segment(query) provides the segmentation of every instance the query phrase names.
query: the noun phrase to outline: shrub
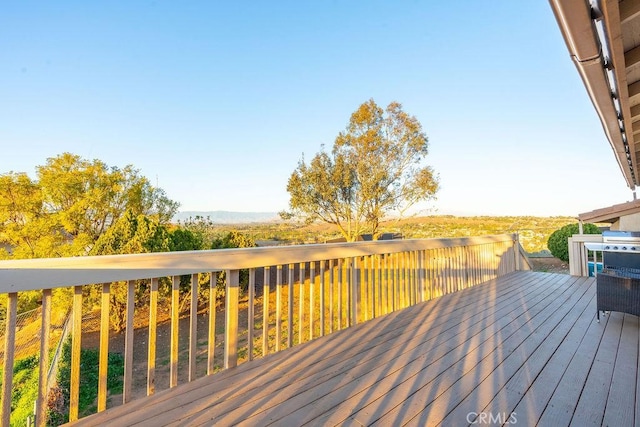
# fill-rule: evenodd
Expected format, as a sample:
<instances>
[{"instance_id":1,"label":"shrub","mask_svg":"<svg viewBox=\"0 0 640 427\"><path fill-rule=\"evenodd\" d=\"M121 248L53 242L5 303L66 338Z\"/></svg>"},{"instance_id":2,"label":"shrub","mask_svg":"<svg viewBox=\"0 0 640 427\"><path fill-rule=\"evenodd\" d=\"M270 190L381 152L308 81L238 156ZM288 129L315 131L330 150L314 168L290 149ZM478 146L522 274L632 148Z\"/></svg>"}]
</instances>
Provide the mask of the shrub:
<instances>
[{"instance_id":1,"label":"shrub","mask_svg":"<svg viewBox=\"0 0 640 427\"><path fill-rule=\"evenodd\" d=\"M553 256L566 262L570 261L569 260L568 238L575 234L579 234L579 225L576 223L572 224L569 224L553 232L550 236L547 243L548 248ZM584 224L583 229L583 234L602 234L599 228L593 224Z\"/></svg>"},{"instance_id":2,"label":"shrub","mask_svg":"<svg viewBox=\"0 0 640 427\"><path fill-rule=\"evenodd\" d=\"M221 237L214 239L210 249L241 248L248 248L257 246L254 240L250 236L246 236L237 231L234 230ZM244 293L248 290L249 276L249 269L241 269L239 274L240 288ZM218 292L218 296L223 296L226 291L225 284L226 276L226 272L221 272L218 276L217 286Z\"/></svg>"}]
</instances>

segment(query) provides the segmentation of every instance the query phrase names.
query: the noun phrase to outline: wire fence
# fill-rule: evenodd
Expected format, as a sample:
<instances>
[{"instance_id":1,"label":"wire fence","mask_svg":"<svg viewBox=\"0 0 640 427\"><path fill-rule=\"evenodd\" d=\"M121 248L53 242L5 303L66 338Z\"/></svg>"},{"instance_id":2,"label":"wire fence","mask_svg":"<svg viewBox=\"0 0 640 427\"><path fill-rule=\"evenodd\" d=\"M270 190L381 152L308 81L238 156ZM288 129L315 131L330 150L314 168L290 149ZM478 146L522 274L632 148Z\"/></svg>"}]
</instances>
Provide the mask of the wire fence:
<instances>
[{"instance_id":1,"label":"wire fence","mask_svg":"<svg viewBox=\"0 0 640 427\"><path fill-rule=\"evenodd\" d=\"M16 320L15 350L15 355L14 360L18 360L35 355L39 355L41 335L41 307L37 308L17 315ZM65 312L56 316L52 316L51 323L50 334L49 338L51 347L57 346L63 333L65 322L68 316ZM4 364L5 341L5 323L4 320L0 322L0 369Z\"/></svg>"}]
</instances>

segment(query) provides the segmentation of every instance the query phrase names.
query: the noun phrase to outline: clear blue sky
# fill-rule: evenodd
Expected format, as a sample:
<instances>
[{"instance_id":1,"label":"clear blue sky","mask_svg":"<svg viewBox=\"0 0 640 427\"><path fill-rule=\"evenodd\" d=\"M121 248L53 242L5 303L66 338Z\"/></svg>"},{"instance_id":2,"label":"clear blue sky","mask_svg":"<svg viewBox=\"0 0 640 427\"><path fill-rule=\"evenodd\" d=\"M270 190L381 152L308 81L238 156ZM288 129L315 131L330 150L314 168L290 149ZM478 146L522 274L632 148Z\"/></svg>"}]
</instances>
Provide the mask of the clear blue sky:
<instances>
[{"instance_id":1,"label":"clear blue sky","mask_svg":"<svg viewBox=\"0 0 640 427\"><path fill-rule=\"evenodd\" d=\"M429 162L441 177L439 199L425 207L438 214L503 215L572 215L630 200L631 196L546 1L309 1L265 2L172 1L56 2L6 1L0 8L0 173L19 170L34 175L35 167L65 150L115 166L133 165L188 210L278 211L288 207L287 180L303 153L310 159L324 144L330 147L358 105L372 97L380 106L396 100L421 121L430 141Z\"/></svg>"}]
</instances>

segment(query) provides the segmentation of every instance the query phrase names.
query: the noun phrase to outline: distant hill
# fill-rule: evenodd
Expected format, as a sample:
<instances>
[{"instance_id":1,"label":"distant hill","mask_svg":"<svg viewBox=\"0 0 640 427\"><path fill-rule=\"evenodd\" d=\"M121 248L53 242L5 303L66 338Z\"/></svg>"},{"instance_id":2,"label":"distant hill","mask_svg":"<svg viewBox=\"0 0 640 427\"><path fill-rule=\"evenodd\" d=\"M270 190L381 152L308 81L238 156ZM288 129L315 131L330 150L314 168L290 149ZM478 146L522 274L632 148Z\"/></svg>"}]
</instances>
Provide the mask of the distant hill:
<instances>
[{"instance_id":1,"label":"distant hill","mask_svg":"<svg viewBox=\"0 0 640 427\"><path fill-rule=\"evenodd\" d=\"M190 217L194 218L198 216L206 218L208 217L212 222L220 224L235 224L258 223L272 222L281 220L277 212L243 212L221 211L185 211L183 212L178 212L173 219L174 222L187 220Z\"/></svg>"}]
</instances>

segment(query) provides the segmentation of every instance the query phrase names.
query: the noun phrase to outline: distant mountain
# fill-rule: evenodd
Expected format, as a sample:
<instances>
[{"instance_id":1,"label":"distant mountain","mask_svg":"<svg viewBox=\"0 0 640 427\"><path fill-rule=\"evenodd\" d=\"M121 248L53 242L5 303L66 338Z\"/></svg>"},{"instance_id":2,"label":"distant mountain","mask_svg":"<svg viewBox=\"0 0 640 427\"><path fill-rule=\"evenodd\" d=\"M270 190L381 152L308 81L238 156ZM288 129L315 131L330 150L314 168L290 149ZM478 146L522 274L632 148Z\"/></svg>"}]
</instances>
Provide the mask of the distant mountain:
<instances>
[{"instance_id":1,"label":"distant mountain","mask_svg":"<svg viewBox=\"0 0 640 427\"><path fill-rule=\"evenodd\" d=\"M274 212L243 212L221 211L185 211L183 212L178 212L173 219L174 222L187 220L189 217L194 218L198 216L206 218L208 217L212 222L220 224L260 223L277 221L280 220L278 213Z\"/></svg>"}]
</instances>

